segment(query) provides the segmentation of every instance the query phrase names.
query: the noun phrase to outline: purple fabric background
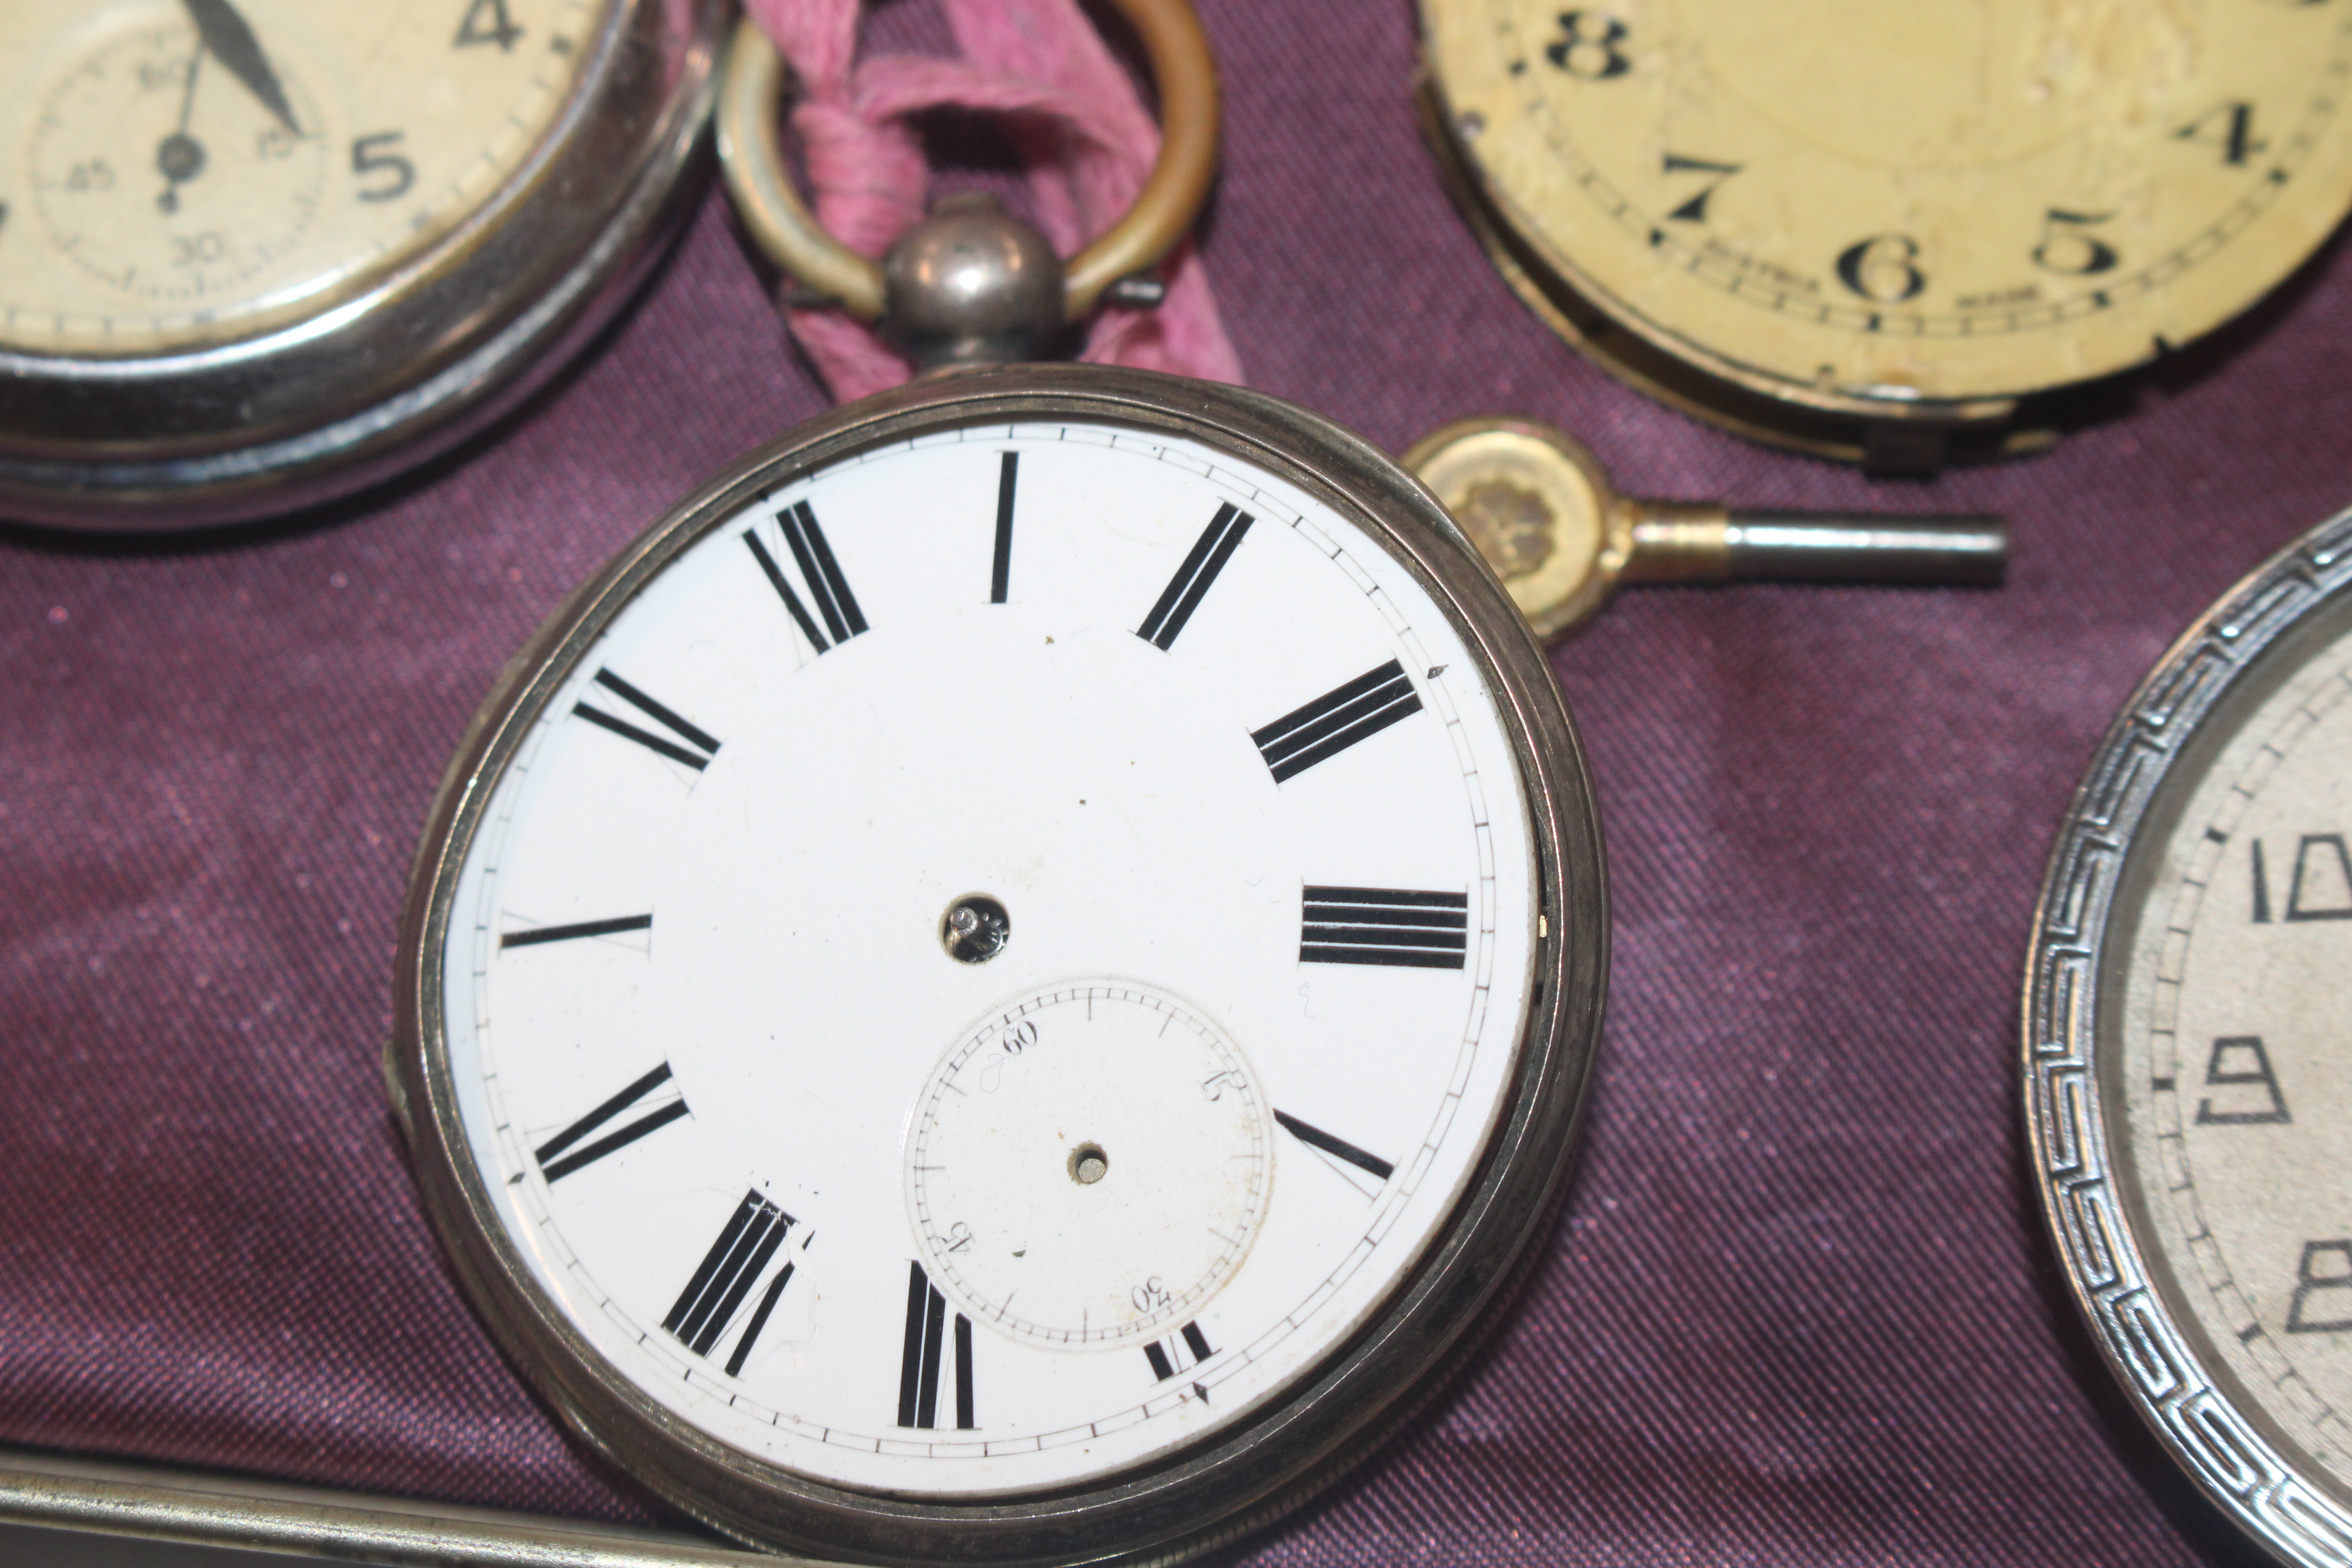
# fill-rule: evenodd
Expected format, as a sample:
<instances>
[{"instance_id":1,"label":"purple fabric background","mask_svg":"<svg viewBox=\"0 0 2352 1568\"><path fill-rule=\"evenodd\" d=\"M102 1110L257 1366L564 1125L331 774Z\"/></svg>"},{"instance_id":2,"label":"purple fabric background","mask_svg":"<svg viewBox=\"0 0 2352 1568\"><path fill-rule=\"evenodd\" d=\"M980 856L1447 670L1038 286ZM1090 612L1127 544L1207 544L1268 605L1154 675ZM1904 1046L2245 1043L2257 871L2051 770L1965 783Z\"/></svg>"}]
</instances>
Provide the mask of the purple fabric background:
<instances>
[{"instance_id":1,"label":"purple fabric background","mask_svg":"<svg viewBox=\"0 0 2352 1568\"><path fill-rule=\"evenodd\" d=\"M2267 552L2352 499L2342 347L2352 329L2352 258L2332 250L2216 368L2148 389L2136 411L2028 462L1899 485L1758 449L1644 403L1579 359L1518 307L1454 215L1412 123L1412 24L1403 5L1203 0L1230 89L1227 168L1203 247L1253 384L1330 414L1393 450L1449 416L1517 411L1580 431L1634 492L1748 502L2003 510L2017 529L2011 584L2000 593L1748 588L1632 593L1556 659L1597 768L1613 858L1617 964L1605 1053L1571 1206L1519 1311L1454 1392L1339 1490L1230 1557L1270 1563L2186 1563L2242 1558L2122 1410L2056 1285L2021 1172L2012 1023L2029 913L2056 817L2106 720L2180 626ZM597 1518L657 1519L658 1507L567 1441L494 1351L455 1289L421 1214L376 1081L396 912L414 840L440 769L499 665L567 590L709 470L821 406L715 196L648 299L577 373L460 458L322 521L193 546L91 549L0 540L0 1440Z\"/></svg>"}]
</instances>

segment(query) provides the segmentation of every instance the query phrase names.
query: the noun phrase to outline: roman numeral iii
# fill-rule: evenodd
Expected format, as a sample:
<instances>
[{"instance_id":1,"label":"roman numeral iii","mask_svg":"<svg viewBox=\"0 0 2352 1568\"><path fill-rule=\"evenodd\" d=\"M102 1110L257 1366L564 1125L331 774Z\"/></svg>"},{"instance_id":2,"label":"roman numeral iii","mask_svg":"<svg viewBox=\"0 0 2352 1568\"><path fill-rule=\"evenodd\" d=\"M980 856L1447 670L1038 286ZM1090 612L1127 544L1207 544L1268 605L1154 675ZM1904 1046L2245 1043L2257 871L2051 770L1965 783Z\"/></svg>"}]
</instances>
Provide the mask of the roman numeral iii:
<instances>
[{"instance_id":1,"label":"roman numeral iii","mask_svg":"<svg viewBox=\"0 0 2352 1568\"><path fill-rule=\"evenodd\" d=\"M696 1354L708 1357L731 1325L743 1300L764 1273L795 1221L757 1191L749 1191L660 1325ZM792 1276L794 1267L788 1261L774 1276L751 1316L725 1368L730 1375L739 1373Z\"/></svg>"},{"instance_id":2,"label":"roman numeral iii","mask_svg":"<svg viewBox=\"0 0 2352 1568\"><path fill-rule=\"evenodd\" d=\"M1163 650L1169 649L1214 582L1255 520L1231 504L1223 504L1207 525L1136 634Z\"/></svg>"},{"instance_id":3,"label":"roman numeral iii","mask_svg":"<svg viewBox=\"0 0 2352 1568\"><path fill-rule=\"evenodd\" d=\"M551 1184L626 1146L688 1114L688 1108L671 1082L671 1068L666 1061L568 1126L533 1152L545 1180ZM641 1115L584 1146L582 1142L643 1102L648 1102Z\"/></svg>"},{"instance_id":4,"label":"roman numeral iii","mask_svg":"<svg viewBox=\"0 0 2352 1568\"><path fill-rule=\"evenodd\" d=\"M1465 964L1467 903L1466 893L1355 888L1307 886L1303 892L1300 962L1459 969Z\"/></svg>"},{"instance_id":5,"label":"roman numeral iii","mask_svg":"<svg viewBox=\"0 0 2352 1568\"><path fill-rule=\"evenodd\" d=\"M805 604L755 530L743 534L744 542L812 648L820 655L869 628L808 502L803 500L776 513L775 521L811 599Z\"/></svg>"},{"instance_id":6,"label":"roman numeral iii","mask_svg":"<svg viewBox=\"0 0 2352 1568\"><path fill-rule=\"evenodd\" d=\"M1277 784L1421 710L1421 702L1398 661L1394 658L1253 732L1253 738Z\"/></svg>"},{"instance_id":7,"label":"roman numeral iii","mask_svg":"<svg viewBox=\"0 0 2352 1568\"><path fill-rule=\"evenodd\" d=\"M897 1421L900 1427L932 1429L938 1426L938 1403L948 1338L944 1299L918 1262L910 1263ZM965 1315L953 1314L955 1426L960 1429L974 1429L971 1323Z\"/></svg>"},{"instance_id":8,"label":"roman numeral iii","mask_svg":"<svg viewBox=\"0 0 2352 1568\"><path fill-rule=\"evenodd\" d=\"M667 736L580 701L573 710L578 717L661 755L698 771L706 769L722 742L607 668L599 668L594 682L669 732Z\"/></svg>"}]
</instances>

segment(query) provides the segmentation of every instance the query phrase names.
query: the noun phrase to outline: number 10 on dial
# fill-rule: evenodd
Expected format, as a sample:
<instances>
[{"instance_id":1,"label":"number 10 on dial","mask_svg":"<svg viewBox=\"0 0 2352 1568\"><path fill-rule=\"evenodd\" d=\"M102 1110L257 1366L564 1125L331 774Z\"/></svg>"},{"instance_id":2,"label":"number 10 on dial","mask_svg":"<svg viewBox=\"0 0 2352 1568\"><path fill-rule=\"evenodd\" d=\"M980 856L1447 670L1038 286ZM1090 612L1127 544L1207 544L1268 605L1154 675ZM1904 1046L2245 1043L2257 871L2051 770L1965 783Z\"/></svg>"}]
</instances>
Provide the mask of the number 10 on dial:
<instances>
[{"instance_id":1,"label":"number 10 on dial","mask_svg":"<svg viewBox=\"0 0 2352 1568\"><path fill-rule=\"evenodd\" d=\"M428 1196L491 1321L559 1407L660 1489L742 1535L794 1549L924 1561L967 1550L1041 1562L1180 1545L1334 1470L1376 1414L1433 1372L1535 1227L1564 1163L1599 1012L1605 919L1591 801L1565 712L1529 634L1424 493L1351 437L1274 400L1139 374L1027 369L902 393L845 410L740 469L657 528L551 625L451 773L415 896L397 1061Z\"/></svg>"}]
</instances>

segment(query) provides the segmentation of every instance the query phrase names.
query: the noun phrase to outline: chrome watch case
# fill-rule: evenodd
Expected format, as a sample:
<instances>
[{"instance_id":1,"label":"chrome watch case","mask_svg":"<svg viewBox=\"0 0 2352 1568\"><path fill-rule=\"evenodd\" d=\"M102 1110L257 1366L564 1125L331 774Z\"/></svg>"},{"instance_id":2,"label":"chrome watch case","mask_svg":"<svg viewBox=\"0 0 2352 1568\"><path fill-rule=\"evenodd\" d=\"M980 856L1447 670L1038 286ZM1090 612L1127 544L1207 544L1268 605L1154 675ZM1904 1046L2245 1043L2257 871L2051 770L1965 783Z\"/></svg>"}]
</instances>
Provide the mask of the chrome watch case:
<instances>
[{"instance_id":1,"label":"chrome watch case","mask_svg":"<svg viewBox=\"0 0 2352 1568\"><path fill-rule=\"evenodd\" d=\"M954 374L847 405L751 456L671 512L563 605L504 673L446 773L423 838L403 923L386 1077L407 1131L427 1206L477 1305L524 1373L583 1438L693 1515L740 1538L831 1559L909 1563L1170 1561L1224 1542L1291 1509L1364 1455L1459 1354L1547 1224L1568 1168L1601 1024L1607 963L1606 877L1590 779L1564 702L1538 643L1493 577L1433 498L1387 458L1331 423L1266 395L1152 373L1087 366L1034 366ZM543 708L606 626L669 563L756 494L862 449L948 426L1050 418L1056 414L1192 438L1242 456L1334 506L1381 542L1433 594L1483 665L1527 781L1544 920L1534 959L1538 984L1492 1142L1443 1232L1355 1338L1255 1416L1164 1461L1071 1491L962 1505L919 1502L824 1485L727 1447L686 1425L602 1362L537 1283L496 1217L459 1119L444 1029L439 956L450 933L457 879L493 789Z\"/></svg>"},{"instance_id":2,"label":"chrome watch case","mask_svg":"<svg viewBox=\"0 0 2352 1568\"><path fill-rule=\"evenodd\" d=\"M733 8L728 0L615 0L569 98L538 150L477 212L424 251L303 318L253 336L192 349L117 356L0 353L0 519L81 530L150 531L194 528L289 511L352 492L446 449L511 407L587 342L645 276L688 211L698 182L689 180L715 94L715 60Z\"/></svg>"},{"instance_id":3,"label":"chrome watch case","mask_svg":"<svg viewBox=\"0 0 2352 1568\"><path fill-rule=\"evenodd\" d=\"M2298 1467L2289 1440L2265 1417L2174 1298L2189 1287L2143 1236L2155 1201L2126 1145L2124 1089L2125 974L2136 926L2155 914L2146 900L2172 825L2233 730L2229 719L2296 671L2296 653L2352 630L2352 512L2343 513L2308 532L2242 580L2180 636L2122 709L2076 790L2053 850L2032 928L2021 1025L2023 1102L2032 1179L2068 1289L2117 1384L2173 1461L2221 1512L2283 1562L2308 1565L2352 1562L2352 1507Z\"/></svg>"}]
</instances>

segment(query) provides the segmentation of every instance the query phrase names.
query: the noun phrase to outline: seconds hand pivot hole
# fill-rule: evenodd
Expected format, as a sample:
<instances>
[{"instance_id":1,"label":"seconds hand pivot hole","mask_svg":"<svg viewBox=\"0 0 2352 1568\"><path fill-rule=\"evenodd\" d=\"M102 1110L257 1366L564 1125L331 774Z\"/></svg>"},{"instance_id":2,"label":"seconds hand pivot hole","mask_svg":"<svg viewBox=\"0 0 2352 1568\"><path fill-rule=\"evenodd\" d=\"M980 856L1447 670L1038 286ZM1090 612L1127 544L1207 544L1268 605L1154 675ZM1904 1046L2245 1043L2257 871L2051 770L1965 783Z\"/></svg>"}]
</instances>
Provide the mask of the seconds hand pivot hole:
<instances>
[{"instance_id":1,"label":"seconds hand pivot hole","mask_svg":"<svg viewBox=\"0 0 2352 1568\"><path fill-rule=\"evenodd\" d=\"M1082 1185L1092 1184L1102 1180L1108 1173L1108 1157L1101 1146L1091 1142L1076 1146L1069 1156L1068 1166L1072 1179Z\"/></svg>"},{"instance_id":2,"label":"seconds hand pivot hole","mask_svg":"<svg viewBox=\"0 0 2352 1568\"><path fill-rule=\"evenodd\" d=\"M1000 901L982 894L971 894L956 900L947 910L940 924L940 940L949 955L964 963L980 963L993 958L1006 945L1010 931L1009 913Z\"/></svg>"}]
</instances>

